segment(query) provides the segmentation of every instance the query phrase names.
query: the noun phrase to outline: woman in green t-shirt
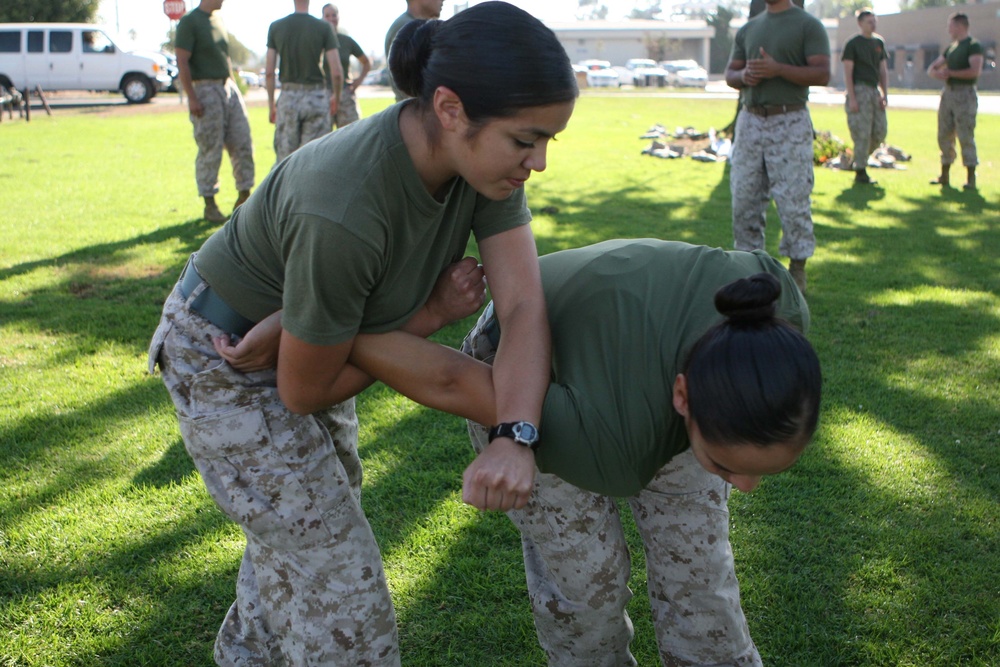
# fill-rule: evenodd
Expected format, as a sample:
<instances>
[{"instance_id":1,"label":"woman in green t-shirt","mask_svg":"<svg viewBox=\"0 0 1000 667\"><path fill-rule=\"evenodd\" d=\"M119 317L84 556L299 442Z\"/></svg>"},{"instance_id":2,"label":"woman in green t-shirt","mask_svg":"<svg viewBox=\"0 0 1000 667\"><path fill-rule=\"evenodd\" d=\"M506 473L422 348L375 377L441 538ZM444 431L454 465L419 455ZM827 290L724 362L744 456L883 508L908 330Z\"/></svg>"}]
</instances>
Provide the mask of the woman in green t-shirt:
<instances>
[{"instance_id":1,"label":"woman in green t-shirt","mask_svg":"<svg viewBox=\"0 0 1000 667\"><path fill-rule=\"evenodd\" d=\"M532 172L545 170L548 142L567 126L578 92L570 61L553 33L533 17L507 3L487 1L443 21L415 21L400 31L389 58L394 78L412 98L303 147L275 166L246 203L194 255L168 298L150 349L150 368L158 363L177 412L184 442L215 502L242 528L247 540L234 602L216 639L215 658L221 664L399 665L396 623L377 544L360 505L361 474L353 396L372 380L347 361L358 334L402 330L422 336L481 307L484 269L489 272L497 310L511 341L499 351L495 366L497 414L508 420L539 421L550 361L550 343L535 246L522 186ZM465 490L467 501L484 509L523 507L533 490L534 457L510 438L503 438L470 465ZM280 311L280 348L275 359L253 359L240 337ZM457 264L461 287L442 300L431 293L440 273L460 258L475 233L484 266ZM238 371L226 354L241 359Z\"/></svg>"}]
</instances>

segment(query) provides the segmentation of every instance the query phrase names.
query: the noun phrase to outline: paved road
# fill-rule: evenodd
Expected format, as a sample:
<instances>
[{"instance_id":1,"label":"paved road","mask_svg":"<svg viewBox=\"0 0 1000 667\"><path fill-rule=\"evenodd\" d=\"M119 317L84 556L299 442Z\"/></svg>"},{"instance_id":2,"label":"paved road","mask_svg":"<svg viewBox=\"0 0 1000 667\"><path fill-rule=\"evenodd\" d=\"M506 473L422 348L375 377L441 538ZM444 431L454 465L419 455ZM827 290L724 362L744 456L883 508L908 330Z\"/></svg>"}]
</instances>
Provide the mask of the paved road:
<instances>
[{"instance_id":1,"label":"paved road","mask_svg":"<svg viewBox=\"0 0 1000 667\"><path fill-rule=\"evenodd\" d=\"M679 92L667 90L661 93L648 91L635 92L639 96L681 97L707 99L737 99L738 93L721 81L711 81L704 92ZM890 109L937 110L940 94L936 92L920 93L890 94ZM844 105L845 92L833 88L813 87L810 91L810 103L814 105ZM1000 115L1000 95L992 94L979 95L979 114ZM609 95L628 95L625 91L608 92Z\"/></svg>"},{"instance_id":2,"label":"paved road","mask_svg":"<svg viewBox=\"0 0 1000 667\"><path fill-rule=\"evenodd\" d=\"M587 91L588 95L659 97L669 98L674 97L692 99L737 99L737 92L720 81L712 81L704 92L679 92L665 89L661 92L652 90L616 90L604 92L596 89ZM67 108L103 108L130 107L120 94L88 94L56 93L47 95L47 99L52 109ZM939 93L928 93L896 94L890 96L890 109L937 110ZM814 105L844 105L845 92L831 88L817 88L810 90L810 102ZM133 110L152 109L164 111L181 106L180 98L173 94L161 94L154 98L150 105L132 105ZM1000 115L1000 95L988 94L979 96L979 114ZM359 89L359 97L393 97L389 88L364 86ZM247 103L253 105L266 104L266 92L263 88L251 89L246 96ZM44 113L41 104L36 98L32 98L31 113Z\"/></svg>"}]
</instances>

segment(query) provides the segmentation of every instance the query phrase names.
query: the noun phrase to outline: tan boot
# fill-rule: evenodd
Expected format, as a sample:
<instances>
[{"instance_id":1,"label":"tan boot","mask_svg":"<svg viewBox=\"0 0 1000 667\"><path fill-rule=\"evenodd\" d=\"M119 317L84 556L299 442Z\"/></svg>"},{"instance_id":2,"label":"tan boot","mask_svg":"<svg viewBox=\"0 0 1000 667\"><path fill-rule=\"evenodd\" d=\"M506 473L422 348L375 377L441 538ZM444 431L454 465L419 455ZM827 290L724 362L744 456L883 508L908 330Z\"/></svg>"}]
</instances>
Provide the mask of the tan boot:
<instances>
[{"instance_id":1,"label":"tan boot","mask_svg":"<svg viewBox=\"0 0 1000 667\"><path fill-rule=\"evenodd\" d=\"M805 269L806 260L804 259L799 260L791 259L789 267L789 271L801 293L804 295L806 294L807 284Z\"/></svg>"},{"instance_id":2,"label":"tan boot","mask_svg":"<svg viewBox=\"0 0 1000 667\"><path fill-rule=\"evenodd\" d=\"M205 206L203 214L203 219L210 222L217 223L225 222L229 217L221 212L216 203L214 197L205 197Z\"/></svg>"},{"instance_id":3,"label":"tan boot","mask_svg":"<svg viewBox=\"0 0 1000 667\"><path fill-rule=\"evenodd\" d=\"M250 190L240 190L238 196L238 198L235 203L233 209L234 212L240 206L247 201L250 195Z\"/></svg>"},{"instance_id":4,"label":"tan boot","mask_svg":"<svg viewBox=\"0 0 1000 667\"><path fill-rule=\"evenodd\" d=\"M963 189L968 190L976 190L976 166L971 167L967 167L967 182L963 185Z\"/></svg>"},{"instance_id":5,"label":"tan boot","mask_svg":"<svg viewBox=\"0 0 1000 667\"><path fill-rule=\"evenodd\" d=\"M938 178L929 183L933 185L940 185L944 187L950 187L950 164L941 164L941 172Z\"/></svg>"}]
</instances>

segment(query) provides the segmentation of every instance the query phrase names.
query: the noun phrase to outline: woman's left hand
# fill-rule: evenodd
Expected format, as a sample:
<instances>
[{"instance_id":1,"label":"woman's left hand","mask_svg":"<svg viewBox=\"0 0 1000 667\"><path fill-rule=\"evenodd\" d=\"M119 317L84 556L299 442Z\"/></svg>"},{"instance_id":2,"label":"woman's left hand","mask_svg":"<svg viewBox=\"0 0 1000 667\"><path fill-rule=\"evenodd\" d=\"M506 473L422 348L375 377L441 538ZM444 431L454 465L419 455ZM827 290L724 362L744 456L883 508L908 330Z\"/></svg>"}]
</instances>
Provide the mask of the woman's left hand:
<instances>
[{"instance_id":1,"label":"woman's left hand","mask_svg":"<svg viewBox=\"0 0 1000 667\"><path fill-rule=\"evenodd\" d=\"M463 476L463 502L482 510L496 510L505 511L522 508L526 505L534 488L535 460L532 450L516 443L509 438L497 438L484 449L468 467Z\"/></svg>"},{"instance_id":2,"label":"woman's left hand","mask_svg":"<svg viewBox=\"0 0 1000 667\"><path fill-rule=\"evenodd\" d=\"M440 274L424 307L439 320L442 327L466 317L478 311L485 301L486 280L483 268L475 257L470 256L450 265Z\"/></svg>"},{"instance_id":3,"label":"woman's left hand","mask_svg":"<svg viewBox=\"0 0 1000 667\"><path fill-rule=\"evenodd\" d=\"M240 340L234 345L230 336L226 335L213 338L213 344L218 354L234 368L242 373L276 368L281 334L281 311L278 311L257 324Z\"/></svg>"}]
</instances>

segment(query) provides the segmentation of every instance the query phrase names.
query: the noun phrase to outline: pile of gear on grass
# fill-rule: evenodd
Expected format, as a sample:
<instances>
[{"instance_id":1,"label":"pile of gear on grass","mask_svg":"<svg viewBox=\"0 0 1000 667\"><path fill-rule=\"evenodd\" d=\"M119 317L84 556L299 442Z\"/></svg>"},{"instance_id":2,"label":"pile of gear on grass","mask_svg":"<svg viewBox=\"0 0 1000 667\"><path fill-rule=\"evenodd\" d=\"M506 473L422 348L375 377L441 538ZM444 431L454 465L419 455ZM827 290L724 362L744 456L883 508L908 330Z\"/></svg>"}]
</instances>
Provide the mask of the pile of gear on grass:
<instances>
[{"instance_id":1,"label":"pile of gear on grass","mask_svg":"<svg viewBox=\"0 0 1000 667\"><path fill-rule=\"evenodd\" d=\"M674 133L669 133L663 125L655 124L639 138L651 140L650 146L642 150L642 154L663 159L673 159L687 156L694 160L702 162L715 162L728 159L732 146L731 140L723 135L719 135L713 127L706 132L701 132L692 127L677 127Z\"/></svg>"},{"instance_id":2,"label":"pile of gear on grass","mask_svg":"<svg viewBox=\"0 0 1000 667\"><path fill-rule=\"evenodd\" d=\"M640 152L644 155L664 159L675 159L685 157L701 162L718 162L727 160L732 150L732 141L725 131L718 132L710 127L706 133L691 126L678 126L672 134L662 124L655 124L639 138L648 139L652 142ZM853 170L853 152L843 141L828 131L817 132L814 141L814 164L834 169ZM906 169L898 163L910 161L911 156L902 149L883 143L868 159L868 168Z\"/></svg>"},{"instance_id":3,"label":"pile of gear on grass","mask_svg":"<svg viewBox=\"0 0 1000 667\"><path fill-rule=\"evenodd\" d=\"M814 141L814 163L832 169L853 170L853 151L844 142L828 131L816 133ZM911 161L911 155L900 148L883 143L868 157L867 168L898 169L906 169L899 163Z\"/></svg>"}]
</instances>

